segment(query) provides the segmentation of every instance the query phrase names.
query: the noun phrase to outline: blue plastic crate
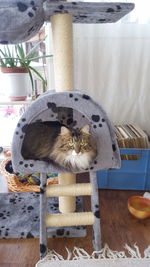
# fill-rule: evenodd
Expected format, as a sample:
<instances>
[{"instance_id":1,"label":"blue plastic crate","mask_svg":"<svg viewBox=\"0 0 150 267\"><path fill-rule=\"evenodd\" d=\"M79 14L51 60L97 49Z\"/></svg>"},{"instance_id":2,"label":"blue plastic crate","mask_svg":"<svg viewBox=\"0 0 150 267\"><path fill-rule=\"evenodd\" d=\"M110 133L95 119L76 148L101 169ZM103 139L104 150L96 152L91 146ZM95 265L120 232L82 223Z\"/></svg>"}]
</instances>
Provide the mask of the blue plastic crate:
<instances>
[{"instance_id":1,"label":"blue plastic crate","mask_svg":"<svg viewBox=\"0 0 150 267\"><path fill-rule=\"evenodd\" d=\"M112 189L133 190L150 190L150 149L120 149L120 154L123 155L136 155L138 159L136 160L122 160L121 163L121 168L119 169L107 170L101 171L97 171L97 175L98 185L99 188L108 189Z\"/></svg>"}]
</instances>

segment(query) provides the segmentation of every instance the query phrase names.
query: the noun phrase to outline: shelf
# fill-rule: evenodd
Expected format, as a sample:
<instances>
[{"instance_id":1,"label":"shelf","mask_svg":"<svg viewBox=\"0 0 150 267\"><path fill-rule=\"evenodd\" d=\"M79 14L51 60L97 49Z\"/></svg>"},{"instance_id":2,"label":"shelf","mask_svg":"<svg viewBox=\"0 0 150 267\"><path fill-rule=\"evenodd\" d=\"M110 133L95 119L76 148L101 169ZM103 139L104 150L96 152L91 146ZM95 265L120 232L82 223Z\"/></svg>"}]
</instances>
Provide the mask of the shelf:
<instances>
[{"instance_id":1,"label":"shelf","mask_svg":"<svg viewBox=\"0 0 150 267\"><path fill-rule=\"evenodd\" d=\"M6 101L0 101L0 105L10 105L8 106L15 105L28 105L32 103L32 99L28 99L30 100L20 101L8 101L10 100Z\"/></svg>"},{"instance_id":2,"label":"shelf","mask_svg":"<svg viewBox=\"0 0 150 267\"><path fill-rule=\"evenodd\" d=\"M92 24L99 23L113 23L118 21L119 20L134 9L134 4L132 3L108 2L75 2L59 1L55 1L47 0L45 3L44 9L45 13L45 21L49 21L50 20L50 16L57 14L71 14L73 18L73 23L83 23L87 24L88 23Z\"/></svg>"}]
</instances>

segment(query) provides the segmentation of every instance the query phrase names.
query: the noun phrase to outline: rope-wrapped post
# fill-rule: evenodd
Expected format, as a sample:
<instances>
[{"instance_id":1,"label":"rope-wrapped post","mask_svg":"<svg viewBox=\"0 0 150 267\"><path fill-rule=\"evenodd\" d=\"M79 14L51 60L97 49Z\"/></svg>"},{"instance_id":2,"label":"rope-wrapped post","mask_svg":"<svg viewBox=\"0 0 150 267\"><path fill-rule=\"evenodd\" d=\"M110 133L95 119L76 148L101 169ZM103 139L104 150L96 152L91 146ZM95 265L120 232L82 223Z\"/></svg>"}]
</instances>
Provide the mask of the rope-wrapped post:
<instances>
[{"instance_id":1,"label":"rope-wrapped post","mask_svg":"<svg viewBox=\"0 0 150 267\"><path fill-rule=\"evenodd\" d=\"M51 16L51 21L53 41L54 53L54 68L55 82L55 86L56 92L71 91L73 90L73 45L72 22L72 16L68 14L59 14ZM75 204L76 202L75 197L68 196L64 196L59 198L59 210L63 213L74 212L76 208ZM59 174L59 184L74 184L76 181L76 175L74 174L68 173L70 174Z\"/></svg>"},{"instance_id":2,"label":"rope-wrapped post","mask_svg":"<svg viewBox=\"0 0 150 267\"><path fill-rule=\"evenodd\" d=\"M93 225L94 223L94 216L92 212L78 212L80 213L73 212L75 213L63 214L50 214L46 216L46 227L61 227L70 226L87 225Z\"/></svg>"},{"instance_id":3,"label":"rope-wrapped post","mask_svg":"<svg viewBox=\"0 0 150 267\"><path fill-rule=\"evenodd\" d=\"M77 184L73 184L65 185L66 184L58 185L53 185L47 186L46 191L46 196L49 197L66 196L78 196L91 195L92 193L92 187L90 183L81 183Z\"/></svg>"}]
</instances>

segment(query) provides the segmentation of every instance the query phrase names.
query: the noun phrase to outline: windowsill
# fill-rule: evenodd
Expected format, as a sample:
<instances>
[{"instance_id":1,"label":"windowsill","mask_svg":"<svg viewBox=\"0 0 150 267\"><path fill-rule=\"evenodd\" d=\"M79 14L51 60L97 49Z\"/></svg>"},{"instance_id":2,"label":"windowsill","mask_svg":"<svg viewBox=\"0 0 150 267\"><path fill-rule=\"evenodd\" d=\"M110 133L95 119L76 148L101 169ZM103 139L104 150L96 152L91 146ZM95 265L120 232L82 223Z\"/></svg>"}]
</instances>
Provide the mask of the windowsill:
<instances>
[{"instance_id":1,"label":"windowsill","mask_svg":"<svg viewBox=\"0 0 150 267\"><path fill-rule=\"evenodd\" d=\"M32 99L30 98L29 98L25 101L10 101L8 98L7 100L1 97L0 100L0 123L1 121L0 130L0 146L4 147L7 146L11 146L13 135L17 124L19 119L26 109L32 103Z\"/></svg>"},{"instance_id":2,"label":"windowsill","mask_svg":"<svg viewBox=\"0 0 150 267\"><path fill-rule=\"evenodd\" d=\"M0 105L21 105L28 104L26 105L31 104L32 100L32 98L28 98L27 100L21 101L11 101L7 98L2 98L1 96Z\"/></svg>"}]
</instances>

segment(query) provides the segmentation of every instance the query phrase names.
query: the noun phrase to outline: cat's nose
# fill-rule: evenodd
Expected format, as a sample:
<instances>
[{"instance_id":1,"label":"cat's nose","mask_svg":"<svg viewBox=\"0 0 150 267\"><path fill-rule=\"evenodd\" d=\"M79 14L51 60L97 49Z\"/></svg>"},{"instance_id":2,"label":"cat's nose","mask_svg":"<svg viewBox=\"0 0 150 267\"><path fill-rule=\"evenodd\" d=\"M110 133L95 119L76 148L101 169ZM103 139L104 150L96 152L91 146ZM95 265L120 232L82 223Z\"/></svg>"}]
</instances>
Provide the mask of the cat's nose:
<instances>
[{"instance_id":1,"label":"cat's nose","mask_svg":"<svg viewBox=\"0 0 150 267\"><path fill-rule=\"evenodd\" d=\"M80 148L76 146L74 149L77 154L81 153L80 152Z\"/></svg>"},{"instance_id":2,"label":"cat's nose","mask_svg":"<svg viewBox=\"0 0 150 267\"><path fill-rule=\"evenodd\" d=\"M73 156L76 156L81 154L80 150L78 153L76 150L73 150L72 153Z\"/></svg>"},{"instance_id":3,"label":"cat's nose","mask_svg":"<svg viewBox=\"0 0 150 267\"><path fill-rule=\"evenodd\" d=\"M76 154L80 154L80 150L75 150Z\"/></svg>"}]
</instances>

